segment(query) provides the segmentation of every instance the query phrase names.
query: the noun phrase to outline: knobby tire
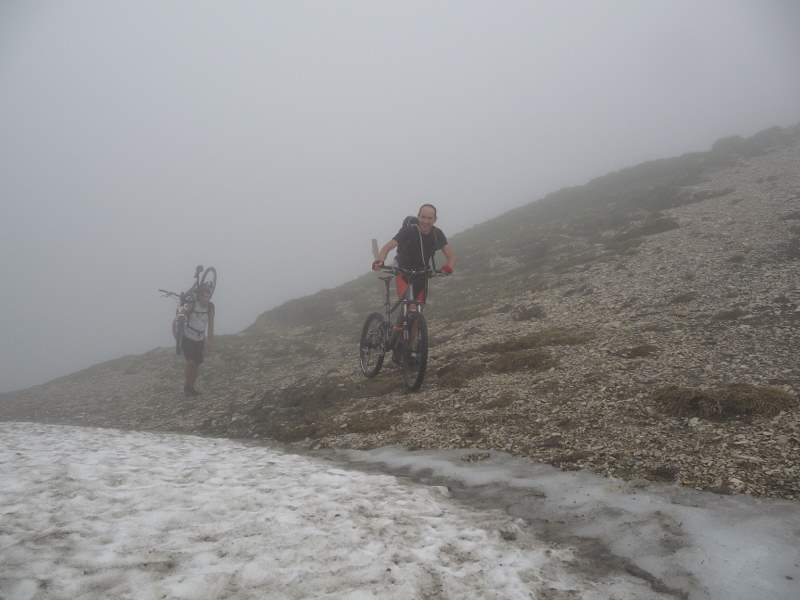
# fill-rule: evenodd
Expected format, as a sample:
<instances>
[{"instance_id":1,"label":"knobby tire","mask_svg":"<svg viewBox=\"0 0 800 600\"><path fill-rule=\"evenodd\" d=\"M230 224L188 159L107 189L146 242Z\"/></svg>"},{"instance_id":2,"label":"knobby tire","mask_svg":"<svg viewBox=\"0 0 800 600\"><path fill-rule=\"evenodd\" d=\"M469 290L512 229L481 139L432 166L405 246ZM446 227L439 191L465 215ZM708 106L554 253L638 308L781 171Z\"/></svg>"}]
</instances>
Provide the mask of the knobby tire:
<instances>
[{"instance_id":1,"label":"knobby tire","mask_svg":"<svg viewBox=\"0 0 800 600\"><path fill-rule=\"evenodd\" d=\"M408 317L406 326L410 340L413 323L417 321L417 335L410 348L403 344L401 355L401 364L404 386L407 391L415 392L420 388L423 382L427 366L428 354L428 331L425 317L421 313L411 312Z\"/></svg>"},{"instance_id":2,"label":"knobby tire","mask_svg":"<svg viewBox=\"0 0 800 600\"><path fill-rule=\"evenodd\" d=\"M382 367L385 355L385 350L384 339L386 328L385 320L382 314L376 313L371 313L364 322L360 339L359 348L359 360L362 372L366 377L371 378L378 374Z\"/></svg>"}]
</instances>

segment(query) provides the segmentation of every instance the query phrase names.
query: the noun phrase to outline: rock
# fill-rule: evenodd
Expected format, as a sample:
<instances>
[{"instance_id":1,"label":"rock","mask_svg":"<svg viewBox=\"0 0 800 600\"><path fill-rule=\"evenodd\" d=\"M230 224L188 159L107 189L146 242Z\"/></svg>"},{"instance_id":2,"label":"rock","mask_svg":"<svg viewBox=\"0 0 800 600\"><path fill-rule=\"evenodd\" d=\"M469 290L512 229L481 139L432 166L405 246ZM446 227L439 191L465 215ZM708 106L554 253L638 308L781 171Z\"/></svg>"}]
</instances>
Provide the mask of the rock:
<instances>
[{"instance_id":1,"label":"rock","mask_svg":"<svg viewBox=\"0 0 800 600\"><path fill-rule=\"evenodd\" d=\"M451 493L449 488L445 486L432 486L431 489L438 494L445 497L450 497Z\"/></svg>"},{"instance_id":2,"label":"rock","mask_svg":"<svg viewBox=\"0 0 800 600\"><path fill-rule=\"evenodd\" d=\"M499 531L501 538L506 541L513 541L517 540L518 536L516 531L508 530L503 529Z\"/></svg>"},{"instance_id":3,"label":"rock","mask_svg":"<svg viewBox=\"0 0 800 600\"><path fill-rule=\"evenodd\" d=\"M523 305L515 307L511 312L512 319L516 321L526 321L534 319L541 319L545 317L545 309L537 304L532 304L528 305Z\"/></svg>"},{"instance_id":4,"label":"rock","mask_svg":"<svg viewBox=\"0 0 800 600\"><path fill-rule=\"evenodd\" d=\"M730 478L729 483L732 488L737 491L742 491L745 487L745 483L741 480L737 478Z\"/></svg>"}]
</instances>

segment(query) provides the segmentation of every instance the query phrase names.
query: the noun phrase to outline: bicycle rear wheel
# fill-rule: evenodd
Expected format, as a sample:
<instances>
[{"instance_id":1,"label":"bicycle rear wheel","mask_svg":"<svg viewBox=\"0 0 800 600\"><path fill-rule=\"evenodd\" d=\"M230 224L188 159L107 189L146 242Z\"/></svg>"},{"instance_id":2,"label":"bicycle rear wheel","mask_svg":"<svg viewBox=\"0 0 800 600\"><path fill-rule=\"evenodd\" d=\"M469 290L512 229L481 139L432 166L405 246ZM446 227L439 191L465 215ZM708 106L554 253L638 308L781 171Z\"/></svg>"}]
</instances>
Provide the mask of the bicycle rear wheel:
<instances>
[{"instance_id":1,"label":"bicycle rear wheel","mask_svg":"<svg viewBox=\"0 0 800 600\"><path fill-rule=\"evenodd\" d=\"M421 386L426 372L428 355L428 333L426 320L422 314L417 312L409 312L406 324L408 335L403 337L409 341L402 344L401 355L401 366L404 386L407 391L417 391Z\"/></svg>"},{"instance_id":2,"label":"bicycle rear wheel","mask_svg":"<svg viewBox=\"0 0 800 600\"><path fill-rule=\"evenodd\" d=\"M202 276L200 284L202 286L207 284L210 288L210 297L213 296L214 291L216 287L217 281L217 273L215 267L208 267L204 272Z\"/></svg>"},{"instance_id":3,"label":"bicycle rear wheel","mask_svg":"<svg viewBox=\"0 0 800 600\"><path fill-rule=\"evenodd\" d=\"M385 353L385 346L386 324L384 317L378 313L372 313L367 318L364 323L362 330L359 347L359 357L361 369L364 375L369 378L374 377L380 370L383 364Z\"/></svg>"}]
</instances>

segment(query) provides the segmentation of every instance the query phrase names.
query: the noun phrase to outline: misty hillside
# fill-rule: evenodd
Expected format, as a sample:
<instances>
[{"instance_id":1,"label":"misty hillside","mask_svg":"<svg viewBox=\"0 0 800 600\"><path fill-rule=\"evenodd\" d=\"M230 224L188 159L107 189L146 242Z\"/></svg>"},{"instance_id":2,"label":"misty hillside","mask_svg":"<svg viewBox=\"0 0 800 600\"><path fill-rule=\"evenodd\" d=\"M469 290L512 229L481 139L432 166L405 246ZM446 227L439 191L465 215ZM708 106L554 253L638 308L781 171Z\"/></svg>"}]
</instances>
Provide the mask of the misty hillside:
<instances>
[{"instance_id":1,"label":"misty hillside","mask_svg":"<svg viewBox=\"0 0 800 600\"><path fill-rule=\"evenodd\" d=\"M433 281L428 315L432 338L429 374L420 394L402 394L398 375L389 365L375 380L365 380L358 369L356 341L365 315L381 306L382 284L371 273L337 288L288 302L261 315L240 335L220 337L201 372L199 400L182 397L182 361L168 348L112 361L0 399L0 418L206 433L223 436L267 438L316 446L468 447L503 450L572 469L586 468L614 476L670 481L716 491L800 498L800 367L796 355L800 342L800 126L770 129L749 138L725 137L706 152L644 163L553 194L449 238L459 258L455 277ZM372 258L365 240L364 269ZM438 223L447 233L447 214Z\"/></svg>"}]
</instances>

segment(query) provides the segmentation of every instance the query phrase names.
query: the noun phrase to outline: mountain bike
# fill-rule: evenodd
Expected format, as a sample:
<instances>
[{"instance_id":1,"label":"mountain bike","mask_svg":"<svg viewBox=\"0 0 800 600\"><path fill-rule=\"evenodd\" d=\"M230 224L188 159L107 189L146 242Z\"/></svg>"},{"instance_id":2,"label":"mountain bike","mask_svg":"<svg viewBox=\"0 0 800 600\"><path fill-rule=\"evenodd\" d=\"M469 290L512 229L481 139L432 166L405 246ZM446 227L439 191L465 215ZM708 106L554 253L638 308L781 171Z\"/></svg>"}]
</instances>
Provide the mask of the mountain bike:
<instances>
[{"instance_id":1,"label":"mountain bike","mask_svg":"<svg viewBox=\"0 0 800 600\"><path fill-rule=\"evenodd\" d=\"M176 354L179 355L183 352L181 347L186 321L186 315L182 309L184 305L193 303L195 300L195 296L201 286L208 286L210 290L210 294L209 298L213 296L217 282L217 273L214 267L204 268L201 264L195 268L194 281L191 287L187 291L178 293L163 289L157 290L165 297L173 297L177 299L178 305L176 311L176 315L172 323L172 332L176 342Z\"/></svg>"},{"instance_id":2,"label":"mountain bike","mask_svg":"<svg viewBox=\"0 0 800 600\"><path fill-rule=\"evenodd\" d=\"M401 367L404 388L408 391L417 391L421 386L426 372L428 356L428 329L423 310L428 291L428 280L436 276L446 276L445 273L429 269L415 270L392 267L382 267L380 271L386 274L379 278L384 282L385 290L383 313L373 312L366 319L362 328L359 347L359 355L361 370L366 377L371 378L377 375L382 368L386 353L391 351L395 362ZM413 286L409 283L406 293L392 306L390 296L390 283L397 275L403 275L410 283L415 277L425 277L425 293L420 301L413 297ZM400 312L396 323L391 325L392 315L398 308Z\"/></svg>"}]
</instances>

